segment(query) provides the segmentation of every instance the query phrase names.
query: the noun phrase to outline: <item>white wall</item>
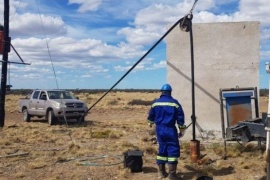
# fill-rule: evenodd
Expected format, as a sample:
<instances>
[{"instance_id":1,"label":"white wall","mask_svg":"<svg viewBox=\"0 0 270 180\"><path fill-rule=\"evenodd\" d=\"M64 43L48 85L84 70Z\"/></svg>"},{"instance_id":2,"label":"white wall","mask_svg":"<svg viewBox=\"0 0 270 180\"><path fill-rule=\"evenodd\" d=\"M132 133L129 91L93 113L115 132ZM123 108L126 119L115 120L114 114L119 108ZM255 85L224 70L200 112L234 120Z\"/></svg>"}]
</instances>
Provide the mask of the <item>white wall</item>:
<instances>
[{"instance_id":1,"label":"white wall","mask_svg":"<svg viewBox=\"0 0 270 180\"><path fill-rule=\"evenodd\" d=\"M231 22L227 23L214 23L192 24L193 33L195 74L195 113L198 123L205 132L204 136L208 133L214 131L215 135L211 137L221 138L221 124L220 105L219 90L222 88L234 88L237 86L241 88L246 87L259 87L259 39L260 35L259 28L259 22ZM190 45L190 33L181 31L177 26L168 36L166 40L167 44L167 81L173 86L173 95L182 105L185 112L187 125L191 123L192 108L191 89L191 68ZM191 134L192 126L189 126L187 133L186 138L192 138ZM196 130L196 135L200 137L200 133Z\"/></svg>"}]
</instances>

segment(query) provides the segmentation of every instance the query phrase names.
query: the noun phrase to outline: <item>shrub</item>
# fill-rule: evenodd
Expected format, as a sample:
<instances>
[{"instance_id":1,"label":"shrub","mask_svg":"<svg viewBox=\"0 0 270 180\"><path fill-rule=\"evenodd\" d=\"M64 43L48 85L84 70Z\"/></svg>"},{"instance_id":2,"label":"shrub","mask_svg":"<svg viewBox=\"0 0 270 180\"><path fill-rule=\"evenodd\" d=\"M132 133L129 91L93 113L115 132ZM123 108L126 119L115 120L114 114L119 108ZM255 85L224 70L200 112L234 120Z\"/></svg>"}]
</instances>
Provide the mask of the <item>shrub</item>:
<instances>
[{"instance_id":1,"label":"shrub","mask_svg":"<svg viewBox=\"0 0 270 180\"><path fill-rule=\"evenodd\" d=\"M102 131L98 131L92 132L91 137L94 138L109 138L109 137L111 133L111 131L109 130L104 130Z\"/></svg>"},{"instance_id":2,"label":"shrub","mask_svg":"<svg viewBox=\"0 0 270 180\"><path fill-rule=\"evenodd\" d=\"M109 105L117 105L118 103L118 101L116 100L112 100L107 103Z\"/></svg>"},{"instance_id":3,"label":"shrub","mask_svg":"<svg viewBox=\"0 0 270 180\"><path fill-rule=\"evenodd\" d=\"M157 152L156 148L152 147L146 147L145 150L146 153L149 154L156 155L157 153Z\"/></svg>"},{"instance_id":4,"label":"shrub","mask_svg":"<svg viewBox=\"0 0 270 180\"><path fill-rule=\"evenodd\" d=\"M150 101L138 99L133 99L132 101L128 102L128 105L144 105L145 106L152 105L153 101Z\"/></svg>"}]
</instances>

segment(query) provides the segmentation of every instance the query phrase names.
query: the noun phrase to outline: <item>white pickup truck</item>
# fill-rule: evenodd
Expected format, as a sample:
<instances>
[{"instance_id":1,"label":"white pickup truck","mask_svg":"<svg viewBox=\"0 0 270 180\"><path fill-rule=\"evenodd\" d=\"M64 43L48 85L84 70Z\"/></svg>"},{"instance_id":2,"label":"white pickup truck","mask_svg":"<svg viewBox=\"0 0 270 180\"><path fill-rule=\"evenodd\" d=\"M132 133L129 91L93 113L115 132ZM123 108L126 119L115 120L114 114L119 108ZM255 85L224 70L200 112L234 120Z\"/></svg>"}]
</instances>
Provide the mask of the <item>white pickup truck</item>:
<instances>
[{"instance_id":1,"label":"white pickup truck","mask_svg":"<svg viewBox=\"0 0 270 180\"><path fill-rule=\"evenodd\" d=\"M87 110L88 110L86 103L76 98L70 91L62 90L34 90L24 98L20 98L18 102L18 111L23 114L23 121L29 122L31 118L35 116L40 118L44 116L50 125L55 124L58 119L65 119L63 120L76 119L79 123L84 122Z\"/></svg>"}]
</instances>

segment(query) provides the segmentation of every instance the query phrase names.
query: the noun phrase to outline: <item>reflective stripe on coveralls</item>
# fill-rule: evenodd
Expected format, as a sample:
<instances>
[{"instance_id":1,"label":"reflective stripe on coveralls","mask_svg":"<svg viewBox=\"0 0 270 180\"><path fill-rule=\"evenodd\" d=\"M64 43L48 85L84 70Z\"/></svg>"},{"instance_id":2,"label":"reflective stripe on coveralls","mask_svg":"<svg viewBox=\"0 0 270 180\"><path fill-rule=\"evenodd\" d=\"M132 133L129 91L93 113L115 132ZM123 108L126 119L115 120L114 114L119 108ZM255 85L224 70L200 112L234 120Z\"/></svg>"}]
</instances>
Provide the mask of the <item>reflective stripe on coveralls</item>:
<instances>
[{"instance_id":1,"label":"reflective stripe on coveralls","mask_svg":"<svg viewBox=\"0 0 270 180\"><path fill-rule=\"evenodd\" d=\"M178 160L178 157L169 157L157 156L157 160L168 161L169 161L173 162Z\"/></svg>"},{"instance_id":2,"label":"reflective stripe on coveralls","mask_svg":"<svg viewBox=\"0 0 270 180\"><path fill-rule=\"evenodd\" d=\"M170 162L174 162L178 160L178 157L169 157L168 160Z\"/></svg>"},{"instance_id":3,"label":"reflective stripe on coveralls","mask_svg":"<svg viewBox=\"0 0 270 180\"><path fill-rule=\"evenodd\" d=\"M168 157L158 156L157 155L157 160L168 161Z\"/></svg>"},{"instance_id":4,"label":"reflective stripe on coveralls","mask_svg":"<svg viewBox=\"0 0 270 180\"><path fill-rule=\"evenodd\" d=\"M159 106L172 106L177 108L180 106L175 103L165 102L157 102L153 104L152 107Z\"/></svg>"}]
</instances>

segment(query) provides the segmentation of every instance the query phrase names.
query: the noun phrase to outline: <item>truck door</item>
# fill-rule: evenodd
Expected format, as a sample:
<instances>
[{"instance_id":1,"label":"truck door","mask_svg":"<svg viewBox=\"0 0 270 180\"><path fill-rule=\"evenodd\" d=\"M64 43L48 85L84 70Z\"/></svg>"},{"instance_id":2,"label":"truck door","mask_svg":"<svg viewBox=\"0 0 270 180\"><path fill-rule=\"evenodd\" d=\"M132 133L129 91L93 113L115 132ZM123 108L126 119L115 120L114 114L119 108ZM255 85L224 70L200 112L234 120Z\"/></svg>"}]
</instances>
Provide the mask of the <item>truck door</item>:
<instances>
[{"instance_id":1,"label":"truck door","mask_svg":"<svg viewBox=\"0 0 270 180\"><path fill-rule=\"evenodd\" d=\"M33 115L37 114L36 113L36 106L40 92L41 91L34 91L31 98L30 97L29 108L29 113Z\"/></svg>"},{"instance_id":2,"label":"truck door","mask_svg":"<svg viewBox=\"0 0 270 180\"><path fill-rule=\"evenodd\" d=\"M46 112L46 107L47 95L45 91L41 91L41 92L38 99L36 109L38 115L40 115L44 116Z\"/></svg>"}]
</instances>

